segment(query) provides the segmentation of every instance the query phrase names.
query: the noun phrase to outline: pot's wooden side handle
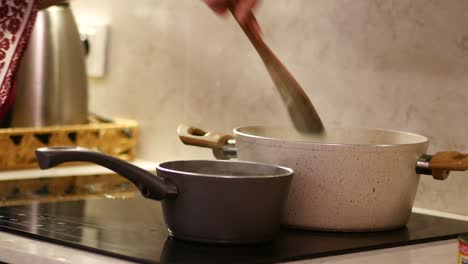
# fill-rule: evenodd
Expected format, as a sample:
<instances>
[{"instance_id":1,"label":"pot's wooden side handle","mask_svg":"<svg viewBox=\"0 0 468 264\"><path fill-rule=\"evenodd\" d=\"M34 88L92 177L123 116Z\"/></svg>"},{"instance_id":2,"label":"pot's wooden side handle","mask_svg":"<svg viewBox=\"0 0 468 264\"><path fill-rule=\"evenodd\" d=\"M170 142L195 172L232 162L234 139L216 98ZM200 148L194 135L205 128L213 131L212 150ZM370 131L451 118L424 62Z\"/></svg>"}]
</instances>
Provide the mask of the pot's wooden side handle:
<instances>
[{"instance_id":1,"label":"pot's wooden side handle","mask_svg":"<svg viewBox=\"0 0 468 264\"><path fill-rule=\"evenodd\" d=\"M432 171L432 174L435 179L443 180L447 178L450 171L463 171L468 170L468 154L463 154L456 151L442 151L444 152L439 152L432 156L429 162L429 167Z\"/></svg>"},{"instance_id":2,"label":"pot's wooden side handle","mask_svg":"<svg viewBox=\"0 0 468 264\"><path fill-rule=\"evenodd\" d=\"M220 154L224 152L224 147L227 144L228 140L234 139L234 136L218 132L207 132L204 130L196 127L185 125L179 125L177 130L179 138L184 144L189 145L209 148L213 149L213 152L217 158L222 159L228 158Z\"/></svg>"}]
</instances>

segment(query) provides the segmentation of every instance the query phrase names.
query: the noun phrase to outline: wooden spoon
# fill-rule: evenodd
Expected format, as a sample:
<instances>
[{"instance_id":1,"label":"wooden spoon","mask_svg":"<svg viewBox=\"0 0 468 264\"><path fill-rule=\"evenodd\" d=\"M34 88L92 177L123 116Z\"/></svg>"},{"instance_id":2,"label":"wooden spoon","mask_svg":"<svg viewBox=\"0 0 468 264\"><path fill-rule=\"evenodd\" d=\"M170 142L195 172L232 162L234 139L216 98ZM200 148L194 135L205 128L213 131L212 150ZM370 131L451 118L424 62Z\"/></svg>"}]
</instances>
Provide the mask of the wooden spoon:
<instances>
[{"instance_id":1,"label":"wooden spoon","mask_svg":"<svg viewBox=\"0 0 468 264\"><path fill-rule=\"evenodd\" d=\"M300 85L276 56L253 27L251 22L243 24L238 21L239 24L257 51L264 63L283 101L286 106L291 119L295 127L299 132L306 133L323 133L324 128L320 118L308 97ZM247 20L251 19L256 20L255 16L251 12L248 16L252 16Z\"/></svg>"}]
</instances>

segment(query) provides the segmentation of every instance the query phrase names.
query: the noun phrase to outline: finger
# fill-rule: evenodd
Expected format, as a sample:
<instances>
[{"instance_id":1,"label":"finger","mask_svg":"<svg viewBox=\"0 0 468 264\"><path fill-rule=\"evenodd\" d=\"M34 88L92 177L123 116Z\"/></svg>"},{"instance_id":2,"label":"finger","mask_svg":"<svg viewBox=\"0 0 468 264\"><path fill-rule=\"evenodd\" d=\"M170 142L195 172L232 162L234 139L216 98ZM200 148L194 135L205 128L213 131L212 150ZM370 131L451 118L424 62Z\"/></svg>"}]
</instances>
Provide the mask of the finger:
<instances>
[{"instance_id":1,"label":"finger","mask_svg":"<svg viewBox=\"0 0 468 264\"><path fill-rule=\"evenodd\" d=\"M257 4L257 0L238 0L236 5L235 8L235 15L237 19L241 24L245 24L247 22L249 15L251 11L255 6Z\"/></svg>"},{"instance_id":2,"label":"finger","mask_svg":"<svg viewBox=\"0 0 468 264\"><path fill-rule=\"evenodd\" d=\"M224 6L215 6L217 5L209 7L216 13L221 15L226 14L227 10L228 9Z\"/></svg>"},{"instance_id":3,"label":"finger","mask_svg":"<svg viewBox=\"0 0 468 264\"><path fill-rule=\"evenodd\" d=\"M220 14L225 14L227 11L230 4L230 1L228 0L204 0L204 1L215 13Z\"/></svg>"}]
</instances>

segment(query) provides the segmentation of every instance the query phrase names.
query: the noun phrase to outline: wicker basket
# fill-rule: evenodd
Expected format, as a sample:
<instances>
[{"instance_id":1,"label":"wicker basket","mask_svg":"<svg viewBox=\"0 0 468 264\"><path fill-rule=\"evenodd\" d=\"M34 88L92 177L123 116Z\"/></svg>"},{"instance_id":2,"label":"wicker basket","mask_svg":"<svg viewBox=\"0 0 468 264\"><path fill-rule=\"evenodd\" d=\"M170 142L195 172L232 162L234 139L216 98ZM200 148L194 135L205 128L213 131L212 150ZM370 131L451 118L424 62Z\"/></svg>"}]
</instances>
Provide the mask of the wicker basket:
<instances>
[{"instance_id":1,"label":"wicker basket","mask_svg":"<svg viewBox=\"0 0 468 264\"><path fill-rule=\"evenodd\" d=\"M42 147L63 146L79 146L98 150L115 157L129 161L134 159L136 154L136 147L138 132L138 126L135 121L119 119L105 122L99 120L95 118L90 117L90 123L81 125L52 126L36 128L14 128L0 129L0 170L6 170L32 168L39 168L35 156L35 149Z\"/></svg>"}]
</instances>

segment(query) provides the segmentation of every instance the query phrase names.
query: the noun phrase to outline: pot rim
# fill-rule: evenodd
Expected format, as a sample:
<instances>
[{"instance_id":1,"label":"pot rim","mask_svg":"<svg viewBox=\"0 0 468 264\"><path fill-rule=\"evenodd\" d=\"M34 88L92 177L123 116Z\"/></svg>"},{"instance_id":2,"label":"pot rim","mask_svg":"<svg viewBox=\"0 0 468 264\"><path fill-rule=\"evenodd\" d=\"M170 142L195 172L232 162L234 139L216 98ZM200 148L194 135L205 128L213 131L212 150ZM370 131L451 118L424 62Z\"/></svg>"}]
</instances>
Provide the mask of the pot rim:
<instances>
[{"instance_id":1,"label":"pot rim","mask_svg":"<svg viewBox=\"0 0 468 264\"><path fill-rule=\"evenodd\" d=\"M241 161L219 160L176 160L172 161L167 161L161 163L156 166L157 170L172 173L184 175L201 177L210 178L243 179L268 179L275 178L292 177L294 173L294 170L288 167L281 166L272 164L264 163L249 161ZM201 163L203 162L210 163L214 163L247 164L257 166L262 166L279 169L282 173L263 175L259 175L254 173L251 175L219 175L215 174L201 173L191 172L187 170L181 170L170 168L164 167L170 165L176 165L179 163L190 163L192 162L197 162Z\"/></svg>"},{"instance_id":2,"label":"pot rim","mask_svg":"<svg viewBox=\"0 0 468 264\"><path fill-rule=\"evenodd\" d=\"M410 137L420 138L420 140L415 142L407 143L383 144L379 144L347 143L324 143L317 141L310 141L298 139L284 139L265 136L261 136L252 134L245 132L239 130L246 129L258 128L269 129L293 129L285 126L271 126L253 125L251 126L245 126L237 127L233 129L234 134L248 138L258 139L279 142L291 142L309 145L332 146L354 147L358 146L363 147L390 147L413 146L428 143L429 139L425 136L419 134L397 130L387 129L366 128L362 127L361 128L355 127L344 128L342 127L334 127L326 129L325 131L330 130L342 129L343 130L351 130L373 132L388 132L405 136L412 136Z\"/></svg>"}]
</instances>

